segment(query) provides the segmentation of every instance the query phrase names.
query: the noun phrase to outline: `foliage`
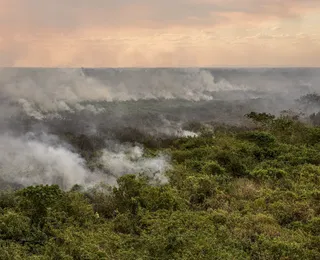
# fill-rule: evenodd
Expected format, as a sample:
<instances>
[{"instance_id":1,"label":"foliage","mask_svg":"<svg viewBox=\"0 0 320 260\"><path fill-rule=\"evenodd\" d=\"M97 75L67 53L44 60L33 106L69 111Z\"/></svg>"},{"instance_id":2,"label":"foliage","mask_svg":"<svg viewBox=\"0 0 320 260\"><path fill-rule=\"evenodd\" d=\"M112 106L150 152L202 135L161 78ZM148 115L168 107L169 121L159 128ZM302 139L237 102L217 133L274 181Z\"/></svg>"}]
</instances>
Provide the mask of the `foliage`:
<instances>
[{"instance_id":1,"label":"foliage","mask_svg":"<svg viewBox=\"0 0 320 260\"><path fill-rule=\"evenodd\" d=\"M144 176L126 175L119 178L116 186L112 187L102 184L90 188L75 186L69 191L63 191L57 186L34 186L15 191L1 191L0 196L0 259L260 259L320 259L319 239L320 235L320 157L319 153L320 131L318 127L303 124L295 117L283 114L279 117L267 114L249 113L248 117L257 125L253 130L218 127L210 134L206 129L203 134L193 138L178 138L169 142L161 142L149 146L150 157L154 151L163 150L171 154L173 167L167 174L170 183L161 186L153 184ZM89 139L82 137L73 141L78 143L78 149L88 149L91 155L97 152ZM189 126L200 129L200 125ZM90 156L84 152L83 156Z\"/></svg>"}]
</instances>

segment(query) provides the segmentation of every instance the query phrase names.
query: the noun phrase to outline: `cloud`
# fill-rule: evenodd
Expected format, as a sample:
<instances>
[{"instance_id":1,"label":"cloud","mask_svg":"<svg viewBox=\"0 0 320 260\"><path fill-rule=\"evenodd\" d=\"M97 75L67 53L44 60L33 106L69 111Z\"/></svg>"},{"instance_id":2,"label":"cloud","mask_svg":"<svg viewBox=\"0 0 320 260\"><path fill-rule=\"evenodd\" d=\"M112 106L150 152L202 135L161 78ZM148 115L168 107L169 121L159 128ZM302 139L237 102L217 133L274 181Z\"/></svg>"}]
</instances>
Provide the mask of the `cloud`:
<instances>
[{"instance_id":1,"label":"cloud","mask_svg":"<svg viewBox=\"0 0 320 260\"><path fill-rule=\"evenodd\" d=\"M237 57L242 52L250 52L253 43L249 41L257 34L266 35L262 26L266 26L277 35L283 34L293 35L293 40L298 39L298 51L302 53L302 49L310 45L310 41L306 37L304 41L294 35L303 32L310 36L311 32L305 32L307 27L319 29L320 19L316 14L320 11L320 2L316 0L181 0L172 1L166 0L161 1L149 0L93 0L89 1L81 0L50 0L46 1L34 0L0 0L0 66L191 66L226 65L224 61L229 60L230 48L234 48L239 38L249 46L247 51L245 45L230 52L235 52ZM281 39L269 35L264 37L256 37L268 44L271 39L279 39L273 45L282 46ZM275 64L283 63L280 51L274 51L273 57L280 56L279 60L271 61ZM311 43L311 50L318 50L320 42L316 40ZM229 61L233 64L241 64L245 61L235 58ZM262 58L264 51L262 47L258 56ZM287 45L292 39L287 38ZM312 22L309 17L315 17ZM319 39L318 35L314 38Z\"/></svg>"},{"instance_id":2,"label":"cloud","mask_svg":"<svg viewBox=\"0 0 320 260\"><path fill-rule=\"evenodd\" d=\"M47 1L35 0L1 0L0 5L2 10L0 18L2 27L13 26L16 28L46 28L61 29L65 30L96 26L102 26L113 27L122 26L126 27L135 26L143 27L184 25L213 24L226 21L229 17L228 14L239 13L248 15L269 16L283 17L297 15L304 12L306 8L320 7L319 1L315 0L247 0L179 0L173 1L165 0L161 1L151 0L93 0L89 1L85 0L51 0Z\"/></svg>"}]
</instances>

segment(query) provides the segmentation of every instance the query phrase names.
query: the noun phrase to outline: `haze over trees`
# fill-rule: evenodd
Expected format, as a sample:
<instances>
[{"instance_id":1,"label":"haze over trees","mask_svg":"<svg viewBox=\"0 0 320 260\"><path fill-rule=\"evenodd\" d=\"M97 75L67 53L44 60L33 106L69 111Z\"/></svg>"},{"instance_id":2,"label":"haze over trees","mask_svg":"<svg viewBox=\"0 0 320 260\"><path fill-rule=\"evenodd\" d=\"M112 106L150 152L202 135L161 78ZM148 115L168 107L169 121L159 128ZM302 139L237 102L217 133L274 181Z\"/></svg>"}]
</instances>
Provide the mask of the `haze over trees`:
<instances>
[{"instance_id":1,"label":"haze over trees","mask_svg":"<svg viewBox=\"0 0 320 260\"><path fill-rule=\"evenodd\" d=\"M251 112L246 117L253 123L253 128L218 126L212 132L200 124L189 124L190 130L197 128L200 132L199 137L179 137L156 140L137 132L132 132L146 148L144 152L146 156L151 158L160 152L171 155L172 168L166 172L168 182L160 184L152 181L144 175L130 174L118 178L116 187L103 184L88 188L76 185L69 190L62 190L56 185L45 185L31 186L14 190L3 190L0 195L0 259L169 259L246 259L269 260L320 259L320 127L301 122L297 116L287 113L277 117L271 114ZM99 141L84 135L69 135L65 136L87 161L90 167L97 167L96 155L99 151ZM128 133L121 136L125 139L135 138Z\"/></svg>"}]
</instances>

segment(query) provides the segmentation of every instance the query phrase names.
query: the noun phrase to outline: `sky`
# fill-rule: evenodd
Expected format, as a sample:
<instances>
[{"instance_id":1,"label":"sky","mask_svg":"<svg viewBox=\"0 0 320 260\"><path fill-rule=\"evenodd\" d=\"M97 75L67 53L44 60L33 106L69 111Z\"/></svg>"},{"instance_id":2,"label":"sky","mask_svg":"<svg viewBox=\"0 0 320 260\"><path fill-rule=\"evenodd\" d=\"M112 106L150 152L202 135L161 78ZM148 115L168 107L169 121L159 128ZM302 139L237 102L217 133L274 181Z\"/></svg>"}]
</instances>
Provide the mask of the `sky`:
<instances>
[{"instance_id":1,"label":"sky","mask_svg":"<svg viewBox=\"0 0 320 260\"><path fill-rule=\"evenodd\" d=\"M285 66L320 67L320 0L44 0L0 0L0 67L212 67L257 67L278 67Z\"/></svg>"}]
</instances>

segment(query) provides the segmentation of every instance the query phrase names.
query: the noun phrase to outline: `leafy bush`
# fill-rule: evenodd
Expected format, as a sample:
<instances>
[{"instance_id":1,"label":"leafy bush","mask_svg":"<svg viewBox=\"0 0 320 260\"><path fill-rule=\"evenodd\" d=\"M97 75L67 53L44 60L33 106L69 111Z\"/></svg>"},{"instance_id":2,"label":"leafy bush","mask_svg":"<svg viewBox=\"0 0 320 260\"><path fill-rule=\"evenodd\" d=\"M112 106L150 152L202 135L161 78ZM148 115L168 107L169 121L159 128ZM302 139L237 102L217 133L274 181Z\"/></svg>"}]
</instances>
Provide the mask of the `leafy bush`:
<instances>
[{"instance_id":1,"label":"leafy bush","mask_svg":"<svg viewBox=\"0 0 320 260\"><path fill-rule=\"evenodd\" d=\"M267 132L261 132L254 131L250 132L247 132L239 135L239 137L255 143L256 144L260 146L268 146L274 143L275 143L276 139L273 135Z\"/></svg>"}]
</instances>

